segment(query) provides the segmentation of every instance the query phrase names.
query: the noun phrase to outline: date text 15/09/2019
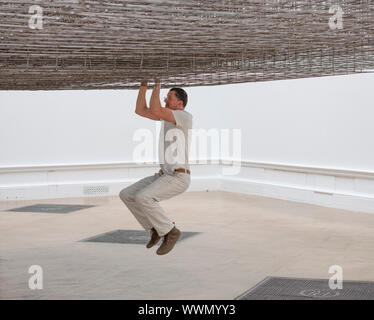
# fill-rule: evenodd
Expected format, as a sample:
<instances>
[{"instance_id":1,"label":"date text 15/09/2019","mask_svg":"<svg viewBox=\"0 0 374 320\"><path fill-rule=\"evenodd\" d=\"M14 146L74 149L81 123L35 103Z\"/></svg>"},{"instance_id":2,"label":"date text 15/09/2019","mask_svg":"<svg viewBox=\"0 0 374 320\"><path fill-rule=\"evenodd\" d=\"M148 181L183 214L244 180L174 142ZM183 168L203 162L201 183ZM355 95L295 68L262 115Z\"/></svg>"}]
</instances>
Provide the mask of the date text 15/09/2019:
<instances>
[{"instance_id":1,"label":"date text 15/09/2019","mask_svg":"<svg viewBox=\"0 0 374 320\"><path fill-rule=\"evenodd\" d=\"M214 305L216 304L209 305L205 304L201 305L181 305L181 308L177 308L169 307L155 306L157 307L149 306L146 303L145 307L139 307L138 314L149 315L163 315L168 318L173 310L173 312L178 312L178 314L181 310L183 314L203 314L207 315L210 314L214 315L221 314L231 314L231 315L235 314L235 305Z\"/></svg>"}]
</instances>

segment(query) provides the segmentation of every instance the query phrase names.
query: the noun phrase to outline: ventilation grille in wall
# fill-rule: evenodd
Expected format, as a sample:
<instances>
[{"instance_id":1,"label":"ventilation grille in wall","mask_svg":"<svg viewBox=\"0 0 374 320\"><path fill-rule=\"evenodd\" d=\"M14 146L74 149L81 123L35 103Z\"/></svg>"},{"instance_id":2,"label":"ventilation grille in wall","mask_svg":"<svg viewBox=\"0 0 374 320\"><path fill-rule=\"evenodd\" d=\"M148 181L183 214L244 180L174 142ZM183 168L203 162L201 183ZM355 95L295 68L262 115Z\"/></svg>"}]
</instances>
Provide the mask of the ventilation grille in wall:
<instances>
[{"instance_id":1,"label":"ventilation grille in wall","mask_svg":"<svg viewBox=\"0 0 374 320\"><path fill-rule=\"evenodd\" d=\"M109 186L107 185L100 185L94 186L96 185L91 185L89 186L84 186L83 189L83 193L86 195L93 195L108 194L109 192Z\"/></svg>"}]
</instances>

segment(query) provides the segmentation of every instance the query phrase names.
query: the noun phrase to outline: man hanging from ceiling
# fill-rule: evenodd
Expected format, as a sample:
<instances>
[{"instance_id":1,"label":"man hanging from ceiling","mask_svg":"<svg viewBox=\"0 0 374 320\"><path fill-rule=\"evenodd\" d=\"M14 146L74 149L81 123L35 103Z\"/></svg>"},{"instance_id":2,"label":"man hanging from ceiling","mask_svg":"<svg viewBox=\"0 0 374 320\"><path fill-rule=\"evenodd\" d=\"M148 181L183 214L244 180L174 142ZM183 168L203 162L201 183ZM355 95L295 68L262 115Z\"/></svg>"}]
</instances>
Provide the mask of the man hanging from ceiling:
<instances>
[{"instance_id":1,"label":"man hanging from ceiling","mask_svg":"<svg viewBox=\"0 0 374 320\"><path fill-rule=\"evenodd\" d=\"M185 110L187 103L187 93L181 88L171 88L164 100L166 107L161 107L160 96L160 79L156 77L150 101L150 108L147 107L146 100L147 81L142 81L138 94L135 113L139 115L157 121L161 121L161 128L159 140L159 155L160 171L144 178L121 190L119 196L145 230L150 230L151 238L146 247L150 248L157 244L162 237L163 241L155 253L163 255L171 251L180 237L181 232L167 216L163 208L159 205L160 201L169 199L185 192L190 185L191 181L188 159L192 124L192 115Z\"/></svg>"}]
</instances>

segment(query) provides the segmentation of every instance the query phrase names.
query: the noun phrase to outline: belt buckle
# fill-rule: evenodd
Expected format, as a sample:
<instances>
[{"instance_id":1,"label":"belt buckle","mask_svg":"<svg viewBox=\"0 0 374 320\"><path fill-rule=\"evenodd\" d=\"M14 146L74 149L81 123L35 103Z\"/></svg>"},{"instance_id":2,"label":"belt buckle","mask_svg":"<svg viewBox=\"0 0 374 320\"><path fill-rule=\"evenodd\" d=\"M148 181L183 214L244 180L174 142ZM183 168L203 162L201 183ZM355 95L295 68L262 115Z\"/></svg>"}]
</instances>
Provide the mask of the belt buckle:
<instances>
[{"instance_id":1,"label":"belt buckle","mask_svg":"<svg viewBox=\"0 0 374 320\"><path fill-rule=\"evenodd\" d=\"M191 174L187 171L190 171L183 168L177 168L179 169L174 169L174 172L183 172L181 173ZM179 170L181 171L176 171Z\"/></svg>"}]
</instances>

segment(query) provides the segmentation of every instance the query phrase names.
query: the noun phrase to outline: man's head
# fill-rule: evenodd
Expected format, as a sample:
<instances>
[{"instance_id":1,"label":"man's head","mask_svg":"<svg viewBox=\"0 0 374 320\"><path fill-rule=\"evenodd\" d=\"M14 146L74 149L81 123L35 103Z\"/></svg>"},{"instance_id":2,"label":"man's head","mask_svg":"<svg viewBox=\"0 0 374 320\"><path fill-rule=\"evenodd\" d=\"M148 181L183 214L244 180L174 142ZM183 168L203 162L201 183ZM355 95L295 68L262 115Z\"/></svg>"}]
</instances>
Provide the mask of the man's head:
<instances>
[{"instance_id":1,"label":"man's head","mask_svg":"<svg viewBox=\"0 0 374 320\"><path fill-rule=\"evenodd\" d=\"M187 94L182 88L174 88L170 89L167 96L164 100L165 104L165 107L175 110L184 110L187 104L188 99Z\"/></svg>"}]
</instances>

